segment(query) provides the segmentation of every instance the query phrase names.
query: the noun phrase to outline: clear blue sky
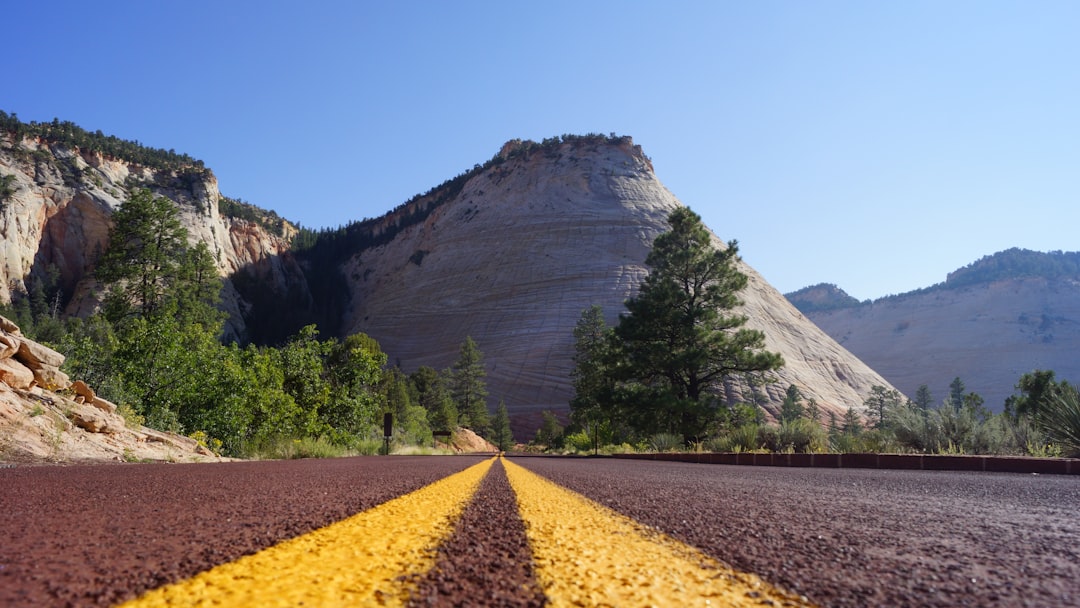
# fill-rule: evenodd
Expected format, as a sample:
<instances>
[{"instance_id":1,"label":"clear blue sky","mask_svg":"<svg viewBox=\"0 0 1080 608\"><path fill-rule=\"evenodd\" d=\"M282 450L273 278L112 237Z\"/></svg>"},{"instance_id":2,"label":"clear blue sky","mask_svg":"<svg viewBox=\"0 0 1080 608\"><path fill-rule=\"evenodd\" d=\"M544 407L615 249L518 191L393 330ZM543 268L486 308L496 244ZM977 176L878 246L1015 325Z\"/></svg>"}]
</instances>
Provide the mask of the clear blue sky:
<instances>
[{"instance_id":1,"label":"clear blue sky","mask_svg":"<svg viewBox=\"0 0 1080 608\"><path fill-rule=\"evenodd\" d=\"M36 0L7 3L4 9L4 66L0 76L0 108L27 121L70 120L83 127L202 158L219 178L221 190L314 228L375 216L493 156L505 140L593 132L631 135L652 159L659 179L724 239L739 239L743 257L782 292L819 282L834 282L861 300L940 283L948 271L1012 246L1043 250L1080 250L1080 2L1020 1L691 2L575 1L520 2L206 1L63 2Z\"/></svg>"}]
</instances>

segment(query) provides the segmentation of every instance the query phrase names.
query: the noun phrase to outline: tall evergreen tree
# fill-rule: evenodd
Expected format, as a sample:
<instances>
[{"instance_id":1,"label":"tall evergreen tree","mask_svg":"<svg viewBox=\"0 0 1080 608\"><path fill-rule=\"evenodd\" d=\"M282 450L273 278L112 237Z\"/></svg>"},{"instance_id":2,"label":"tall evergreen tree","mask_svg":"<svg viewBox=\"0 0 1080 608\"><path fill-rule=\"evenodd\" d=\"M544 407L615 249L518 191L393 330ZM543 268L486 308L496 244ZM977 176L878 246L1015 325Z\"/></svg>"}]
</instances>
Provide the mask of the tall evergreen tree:
<instances>
[{"instance_id":1,"label":"tall evergreen tree","mask_svg":"<svg viewBox=\"0 0 1080 608\"><path fill-rule=\"evenodd\" d=\"M458 410L446 386L446 379L433 368L426 366L422 366L410 375L410 380L416 391L417 402L427 411L428 420L432 430L453 432L458 427Z\"/></svg>"},{"instance_id":2,"label":"tall evergreen tree","mask_svg":"<svg viewBox=\"0 0 1080 608\"><path fill-rule=\"evenodd\" d=\"M874 385L869 396L865 400L863 405L867 410L867 416L873 428L880 429L884 428L892 411L903 405L903 397L898 391L879 385Z\"/></svg>"},{"instance_id":3,"label":"tall evergreen tree","mask_svg":"<svg viewBox=\"0 0 1080 608\"><path fill-rule=\"evenodd\" d=\"M175 288L182 275L181 268L187 249L187 232L180 222L175 204L169 199L154 195L146 188L135 190L112 216L113 225L109 232L108 244L95 272L100 280L111 287L106 300L106 310L111 321L116 321L133 312L142 316L151 315L161 307L170 291Z\"/></svg>"},{"instance_id":4,"label":"tall evergreen tree","mask_svg":"<svg viewBox=\"0 0 1080 608\"><path fill-rule=\"evenodd\" d=\"M803 417L805 413L805 409L802 403L802 397L801 393L796 385L792 384L787 388L784 401L781 406L780 418L782 422L792 422Z\"/></svg>"},{"instance_id":5,"label":"tall evergreen tree","mask_svg":"<svg viewBox=\"0 0 1080 608\"><path fill-rule=\"evenodd\" d=\"M674 210L668 218L670 230L657 237L645 263L651 268L637 295L626 302L626 309L614 331L619 352L618 376L631 387L633 397L624 401L626 416L645 435L663 431L680 433L687 441L704 436L716 418L721 399L722 381L733 374L776 369L784 365L781 355L764 350L764 333L743 327L748 318L733 311L741 304L737 294L747 285L747 276L738 269L737 242L731 241L724 250L715 248L699 216L685 207Z\"/></svg>"},{"instance_id":6,"label":"tall evergreen tree","mask_svg":"<svg viewBox=\"0 0 1080 608\"><path fill-rule=\"evenodd\" d=\"M922 384L916 389L915 398L912 404L920 411L924 414L929 410L933 402L932 394L926 384Z\"/></svg>"},{"instance_id":7,"label":"tall evergreen tree","mask_svg":"<svg viewBox=\"0 0 1080 608\"><path fill-rule=\"evenodd\" d=\"M611 348L611 329L606 325L601 306L595 305L584 310L574 330L575 346L571 376L575 394L570 403L572 421L583 427L596 425L609 419L614 412L609 406L614 390L614 380L608 368Z\"/></svg>"},{"instance_id":8,"label":"tall evergreen tree","mask_svg":"<svg viewBox=\"0 0 1080 608\"><path fill-rule=\"evenodd\" d=\"M862 433L863 429L862 419L853 407L849 407L844 414L841 428L841 432L846 435L857 436Z\"/></svg>"},{"instance_id":9,"label":"tall evergreen tree","mask_svg":"<svg viewBox=\"0 0 1080 608\"><path fill-rule=\"evenodd\" d=\"M467 336L461 346L458 360L453 364L450 383L451 394L457 406L460 424L469 428L482 436L490 433L490 418L486 401L488 393L484 379L486 372L483 361L483 355L472 338Z\"/></svg>"},{"instance_id":10,"label":"tall evergreen tree","mask_svg":"<svg viewBox=\"0 0 1080 608\"><path fill-rule=\"evenodd\" d=\"M965 390L965 385L959 377L955 377L953 381L949 384L950 391L948 403L955 410L959 411L963 406Z\"/></svg>"},{"instance_id":11,"label":"tall evergreen tree","mask_svg":"<svg viewBox=\"0 0 1080 608\"><path fill-rule=\"evenodd\" d=\"M513 437L507 408L504 401L500 400L494 416L492 420L492 437L491 441L498 447L499 451L505 451L513 446L514 441Z\"/></svg>"}]
</instances>

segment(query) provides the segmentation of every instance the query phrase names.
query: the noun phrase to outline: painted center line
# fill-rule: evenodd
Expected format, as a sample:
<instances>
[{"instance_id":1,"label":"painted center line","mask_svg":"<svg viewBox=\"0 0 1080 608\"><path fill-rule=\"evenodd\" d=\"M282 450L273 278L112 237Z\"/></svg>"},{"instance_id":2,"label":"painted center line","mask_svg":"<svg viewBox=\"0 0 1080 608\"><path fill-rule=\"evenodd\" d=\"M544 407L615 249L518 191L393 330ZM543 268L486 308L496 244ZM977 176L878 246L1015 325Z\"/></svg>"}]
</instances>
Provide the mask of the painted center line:
<instances>
[{"instance_id":1,"label":"painted center line","mask_svg":"<svg viewBox=\"0 0 1080 608\"><path fill-rule=\"evenodd\" d=\"M333 524L217 567L180 582L154 590L123 605L128 608L166 606L403 606L415 580L433 566L436 548L450 535L457 520L495 460L489 459L425 487Z\"/></svg>"},{"instance_id":2,"label":"painted center line","mask_svg":"<svg viewBox=\"0 0 1080 608\"><path fill-rule=\"evenodd\" d=\"M696 549L651 529L504 459L505 470L516 496L536 565L537 575L552 606L813 606L807 600L769 585L756 575L735 571Z\"/></svg>"}]
</instances>

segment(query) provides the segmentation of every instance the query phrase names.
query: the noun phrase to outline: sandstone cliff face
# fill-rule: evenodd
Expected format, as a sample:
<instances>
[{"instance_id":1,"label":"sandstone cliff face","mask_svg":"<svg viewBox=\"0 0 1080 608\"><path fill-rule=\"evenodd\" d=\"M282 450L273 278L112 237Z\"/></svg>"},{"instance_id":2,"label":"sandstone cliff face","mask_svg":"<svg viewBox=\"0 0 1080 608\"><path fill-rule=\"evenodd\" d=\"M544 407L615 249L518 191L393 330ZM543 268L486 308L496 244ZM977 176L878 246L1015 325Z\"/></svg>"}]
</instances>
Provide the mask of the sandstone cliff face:
<instances>
[{"instance_id":1,"label":"sandstone cliff face","mask_svg":"<svg viewBox=\"0 0 1080 608\"><path fill-rule=\"evenodd\" d=\"M209 171L188 175L163 172L35 138L14 138L8 134L0 134L0 176L10 176L10 195L0 203L0 302L10 302L13 287L24 287L31 272L44 273L50 266L58 270L63 299L68 302L66 314L88 315L98 303L98 287L91 277L97 257L106 245L111 215L127 197L131 187L145 186L177 203L182 223L188 230L190 241L206 241L223 277L244 269L254 270L260 279L283 287L303 275L287 253L289 233L276 237L252 222L222 216L217 208L221 197L216 179ZM231 315L229 332L237 336L245 333L240 312L246 304L230 282L226 281L223 306Z\"/></svg>"},{"instance_id":2,"label":"sandstone cliff face","mask_svg":"<svg viewBox=\"0 0 1080 608\"><path fill-rule=\"evenodd\" d=\"M599 303L612 325L649 270L643 264L655 236L667 229L666 218L681 203L661 184L640 148L627 141L620 144L568 143L506 161L471 177L452 200L439 206L421 223L402 229L389 243L363 251L345 265L352 305L343 326L351 332L365 332L377 339L392 360L408 372L424 364L440 369L451 365L465 336L471 336L485 354L491 403L504 399L520 430L532 432L521 420L533 420L542 409L565 411L572 394L569 375L572 365L573 329L585 308ZM796 384L826 410L841 413L849 406L859 406L874 384L889 384L811 323L753 269L743 265L751 281L743 296L749 326L765 331L769 349L783 354L786 363L777 383L768 387L768 409L775 414L788 384ZM732 385L732 396L744 387Z\"/></svg>"},{"instance_id":3,"label":"sandstone cliff face","mask_svg":"<svg viewBox=\"0 0 1080 608\"><path fill-rule=\"evenodd\" d=\"M1054 370L1059 381L1080 382L1080 359L1075 355L1080 349L1080 282L1074 278L1015 278L962 287L896 296L851 308L807 313L809 318L840 343L892 382L899 390L912 397L920 384L927 384L938 403L947 396L950 382L959 376L968 389L983 396L986 406L999 412L1020 376L1035 369Z\"/></svg>"}]
</instances>

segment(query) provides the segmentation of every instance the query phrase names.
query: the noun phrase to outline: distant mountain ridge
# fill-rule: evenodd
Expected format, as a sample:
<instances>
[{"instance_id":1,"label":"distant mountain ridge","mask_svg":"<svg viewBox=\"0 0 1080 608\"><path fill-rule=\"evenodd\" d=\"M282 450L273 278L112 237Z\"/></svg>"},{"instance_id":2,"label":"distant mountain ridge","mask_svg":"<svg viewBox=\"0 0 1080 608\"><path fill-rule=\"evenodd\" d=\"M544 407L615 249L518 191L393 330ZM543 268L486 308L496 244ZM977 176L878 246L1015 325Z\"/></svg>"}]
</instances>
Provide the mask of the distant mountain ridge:
<instances>
[{"instance_id":1,"label":"distant mountain ridge","mask_svg":"<svg viewBox=\"0 0 1080 608\"><path fill-rule=\"evenodd\" d=\"M969 390L981 394L990 408L1000 410L1020 376L1035 369L1053 370L1061 380L1080 381L1080 359L1074 355L1080 350L1080 252L1042 252L1013 248L984 257L949 274L943 283L901 294L859 302L835 285L819 284L786 294L787 298L814 323L888 379L905 394L912 395L919 384L927 384L938 401L945 396L951 379L959 376Z\"/></svg>"},{"instance_id":2,"label":"distant mountain ridge","mask_svg":"<svg viewBox=\"0 0 1080 608\"><path fill-rule=\"evenodd\" d=\"M804 313L868 306L875 303L922 294L944 291L1001 280L1031 278L1056 279L1080 278L1080 252L1068 252L1058 251L1042 252L1019 248L1012 248L987 256L949 273L944 282L903 293L884 296L875 300L857 300L835 284L819 283L785 294L786 298Z\"/></svg>"}]
</instances>

